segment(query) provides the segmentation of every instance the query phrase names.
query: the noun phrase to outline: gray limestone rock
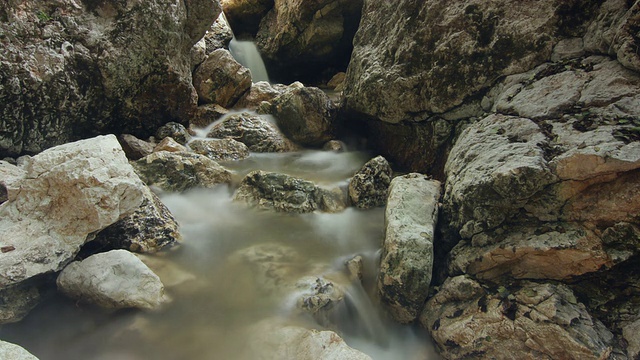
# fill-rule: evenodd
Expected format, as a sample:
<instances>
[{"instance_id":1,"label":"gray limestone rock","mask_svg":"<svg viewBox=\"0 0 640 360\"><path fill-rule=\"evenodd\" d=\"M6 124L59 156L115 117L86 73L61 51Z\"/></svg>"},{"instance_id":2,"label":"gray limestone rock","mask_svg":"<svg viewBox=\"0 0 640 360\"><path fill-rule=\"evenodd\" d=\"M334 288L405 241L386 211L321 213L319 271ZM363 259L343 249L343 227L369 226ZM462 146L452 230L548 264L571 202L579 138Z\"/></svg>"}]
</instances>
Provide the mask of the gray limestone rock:
<instances>
[{"instance_id":1,"label":"gray limestone rock","mask_svg":"<svg viewBox=\"0 0 640 360\"><path fill-rule=\"evenodd\" d=\"M195 153L203 155L215 161L232 161L241 160L249 157L249 148L244 144L231 138L226 138L224 139L194 139L188 144L191 150Z\"/></svg>"},{"instance_id":2,"label":"gray limestone rock","mask_svg":"<svg viewBox=\"0 0 640 360\"><path fill-rule=\"evenodd\" d=\"M411 322L418 316L427 297L431 281L434 257L433 248L438 215L438 205L442 184L421 174L411 174L394 178L390 185L385 214L385 238L383 243L378 278L378 289L381 298L395 320L405 324Z\"/></svg>"},{"instance_id":3,"label":"gray limestone rock","mask_svg":"<svg viewBox=\"0 0 640 360\"><path fill-rule=\"evenodd\" d=\"M281 133L277 127L266 118L260 115L243 112L244 113L230 115L220 122L212 127L207 136L213 138L225 138L229 137L245 144L252 152L286 152L295 150L297 147Z\"/></svg>"},{"instance_id":4,"label":"gray limestone rock","mask_svg":"<svg viewBox=\"0 0 640 360\"><path fill-rule=\"evenodd\" d=\"M164 294L164 286L157 275L152 272L144 263L133 254L125 250L113 250L108 252L90 256L84 260L70 263L59 275L57 281L58 289L70 298L107 308L129 308L156 309L168 300Z\"/></svg>"},{"instance_id":5,"label":"gray limestone rock","mask_svg":"<svg viewBox=\"0 0 640 360\"><path fill-rule=\"evenodd\" d=\"M349 184L349 196L351 201L354 206L364 209L385 206L387 197L387 191L392 179L393 172L387 160L380 155L364 164L364 166L354 175Z\"/></svg>"},{"instance_id":6,"label":"gray limestone rock","mask_svg":"<svg viewBox=\"0 0 640 360\"><path fill-rule=\"evenodd\" d=\"M10 360L38 360L38 358L33 355L23 348L15 344L14 344L0 340L0 358Z\"/></svg>"},{"instance_id":7,"label":"gray limestone rock","mask_svg":"<svg viewBox=\"0 0 640 360\"><path fill-rule=\"evenodd\" d=\"M168 137L170 137L180 144L185 145L192 138L185 126L181 124L174 122L170 122L165 124L158 129L155 134L156 140L160 141Z\"/></svg>"},{"instance_id":8,"label":"gray limestone rock","mask_svg":"<svg viewBox=\"0 0 640 360\"><path fill-rule=\"evenodd\" d=\"M255 171L248 174L242 181L234 196L234 200L246 202L251 205L263 209L270 209L281 212L305 213L312 212L319 209L320 192L314 183L301 179L296 178L283 174L260 171Z\"/></svg>"},{"instance_id":9,"label":"gray limestone rock","mask_svg":"<svg viewBox=\"0 0 640 360\"><path fill-rule=\"evenodd\" d=\"M193 82L199 98L199 103L204 104L217 104L223 107L228 108L234 105L246 91L250 90L251 84L251 73L249 69L244 67L234 59L229 51L225 49L218 49L211 53L208 57L196 70L193 76Z\"/></svg>"}]
</instances>

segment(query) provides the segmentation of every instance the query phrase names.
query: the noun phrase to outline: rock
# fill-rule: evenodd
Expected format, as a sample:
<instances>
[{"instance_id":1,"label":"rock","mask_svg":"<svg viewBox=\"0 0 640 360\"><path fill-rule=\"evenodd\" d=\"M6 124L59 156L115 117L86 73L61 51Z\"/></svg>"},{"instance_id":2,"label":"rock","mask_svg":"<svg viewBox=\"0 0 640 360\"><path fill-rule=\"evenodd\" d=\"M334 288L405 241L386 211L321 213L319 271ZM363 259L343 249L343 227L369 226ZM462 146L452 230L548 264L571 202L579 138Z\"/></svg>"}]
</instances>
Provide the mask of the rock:
<instances>
[{"instance_id":1,"label":"rock","mask_svg":"<svg viewBox=\"0 0 640 360\"><path fill-rule=\"evenodd\" d=\"M32 279L21 283L0 289L0 324L13 323L20 321L41 302L47 290L49 284L47 279Z\"/></svg>"},{"instance_id":2,"label":"rock","mask_svg":"<svg viewBox=\"0 0 640 360\"><path fill-rule=\"evenodd\" d=\"M110 249L125 249L133 252L144 253L154 253L175 247L183 240L179 230L179 225L169 210L156 195L147 188L141 206L130 215L121 219L99 232L94 240Z\"/></svg>"},{"instance_id":3,"label":"rock","mask_svg":"<svg viewBox=\"0 0 640 360\"><path fill-rule=\"evenodd\" d=\"M394 178L390 185L385 214L385 238L383 243L377 284L380 297L395 320L401 323L409 323L416 319L426 300L431 282L434 254L433 250L434 236L438 215L438 203L440 196L441 183L437 181L429 180L426 176L414 173Z\"/></svg>"},{"instance_id":4,"label":"rock","mask_svg":"<svg viewBox=\"0 0 640 360\"><path fill-rule=\"evenodd\" d=\"M496 290L484 289L480 284L464 275L446 280L438 293L429 300L420 318L421 324L428 329L433 339L437 343L443 357L450 359L475 358L504 358L507 353L509 358L528 359L554 359L565 358L598 359L607 358L611 352L613 335L596 319L590 316L582 303L578 302L570 289L563 285L544 284L525 282L513 287L500 287Z\"/></svg>"},{"instance_id":5,"label":"rock","mask_svg":"<svg viewBox=\"0 0 640 360\"><path fill-rule=\"evenodd\" d=\"M156 132L155 136L158 141L162 140L168 137L170 137L177 142L182 145L186 145L191 138L191 136L186 128L181 124L173 122L169 122L159 128Z\"/></svg>"},{"instance_id":6,"label":"rock","mask_svg":"<svg viewBox=\"0 0 640 360\"><path fill-rule=\"evenodd\" d=\"M332 331L320 331L312 329L308 329L287 323L283 320L273 319L266 319L253 326L249 331L247 338L252 340L248 342L247 357L254 359L262 359L275 358L285 360L331 360L335 359L348 360L371 360L369 356L348 346L338 334Z\"/></svg>"},{"instance_id":7,"label":"rock","mask_svg":"<svg viewBox=\"0 0 640 360\"><path fill-rule=\"evenodd\" d=\"M135 6L124 3L80 2L69 0L44 3L32 0L26 0L19 3L4 4L0 21L0 32L3 38L3 51L0 55L0 97L5 105L0 116L3 124L0 139L0 159L8 155L33 154L53 146L103 133L128 133L144 139L160 125L170 121L187 123L196 108L197 100L193 86L190 65L190 49L202 36L220 11L219 2L212 0L193 0L177 3L166 0L154 0Z\"/></svg>"},{"instance_id":8,"label":"rock","mask_svg":"<svg viewBox=\"0 0 640 360\"><path fill-rule=\"evenodd\" d=\"M276 88L267 82L265 81L258 81L260 82L253 83L251 87L240 99L235 105L234 107L238 109L243 109L256 110L263 101L271 102L272 101L281 94L284 92Z\"/></svg>"},{"instance_id":9,"label":"rock","mask_svg":"<svg viewBox=\"0 0 640 360\"><path fill-rule=\"evenodd\" d=\"M346 151L347 147L345 143L341 141L337 140L331 140L329 141L323 145L322 149L326 151L341 152L342 152Z\"/></svg>"},{"instance_id":10,"label":"rock","mask_svg":"<svg viewBox=\"0 0 640 360\"><path fill-rule=\"evenodd\" d=\"M33 355L26 350L19 346L11 343L0 340L0 358L10 360L38 360L38 358Z\"/></svg>"},{"instance_id":11,"label":"rock","mask_svg":"<svg viewBox=\"0 0 640 360\"><path fill-rule=\"evenodd\" d=\"M124 151L126 155L129 160L137 160L150 154L153 152L154 146L150 143L146 141L139 139L133 135L127 134L123 134L118 136L118 140Z\"/></svg>"},{"instance_id":12,"label":"rock","mask_svg":"<svg viewBox=\"0 0 640 360\"><path fill-rule=\"evenodd\" d=\"M362 255L358 255L350 259L345 262L345 266L346 266L348 271L350 280L357 281L361 282L363 278L364 266Z\"/></svg>"},{"instance_id":13,"label":"rock","mask_svg":"<svg viewBox=\"0 0 640 360\"><path fill-rule=\"evenodd\" d=\"M235 161L247 158L250 154L249 149L245 144L230 138L226 138L224 139L196 139L190 142L189 146L193 152L206 156L215 161Z\"/></svg>"},{"instance_id":14,"label":"rock","mask_svg":"<svg viewBox=\"0 0 640 360\"><path fill-rule=\"evenodd\" d=\"M224 13L228 20L231 26L239 36L246 34L253 36L257 33L260 21L274 5L274 0L221 0L221 3Z\"/></svg>"},{"instance_id":15,"label":"rock","mask_svg":"<svg viewBox=\"0 0 640 360\"><path fill-rule=\"evenodd\" d=\"M421 2L404 0L399 2L365 1L362 20L354 41L354 50L349 64L342 103L348 116L372 118L395 124L405 121L423 121L435 114L442 114L462 104L467 99L491 85L502 76L525 72L549 60L555 43L563 37L576 37L582 33L597 10L598 2L587 2L546 0L537 4L539 11L532 15L528 4L521 3L515 4L505 0L481 3L462 1L453 6L450 1L436 0Z\"/></svg>"},{"instance_id":16,"label":"rock","mask_svg":"<svg viewBox=\"0 0 640 360\"><path fill-rule=\"evenodd\" d=\"M136 256L158 276L165 287L170 288L178 286L196 280L196 276L193 274L186 271L166 257L141 254L136 254Z\"/></svg>"},{"instance_id":17,"label":"rock","mask_svg":"<svg viewBox=\"0 0 640 360\"><path fill-rule=\"evenodd\" d=\"M336 91L341 91L344 89L344 85L346 77L346 73L344 72L339 72L333 76L327 83L327 87Z\"/></svg>"},{"instance_id":18,"label":"rock","mask_svg":"<svg viewBox=\"0 0 640 360\"><path fill-rule=\"evenodd\" d=\"M363 1L329 0L323 0L311 2L303 1L288 1L276 0L274 6L262 20L256 35L256 42L261 53L270 70L270 75L276 82L287 83L298 80L310 82L317 82L318 76L325 70L335 73L335 68L345 69L351 53L353 38L360 20Z\"/></svg>"},{"instance_id":19,"label":"rock","mask_svg":"<svg viewBox=\"0 0 640 360\"><path fill-rule=\"evenodd\" d=\"M217 104L226 108L232 107L251 86L251 74L249 69L244 67L235 60L227 49L218 49L211 53L205 62L200 65L194 73L193 82L199 97L199 103L204 104Z\"/></svg>"},{"instance_id":20,"label":"rock","mask_svg":"<svg viewBox=\"0 0 640 360\"><path fill-rule=\"evenodd\" d=\"M204 38L206 45L206 54L207 56L213 52L218 49L224 48L228 49L229 44L233 37L233 32L226 19L224 14L220 13L215 22L211 26L209 30L205 34Z\"/></svg>"},{"instance_id":21,"label":"rock","mask_svg":"<svg viewBox=\"0 0 640 360\"><path fill-rule=\"evenodd\" d=\"M183 145L176 141L171 137L166 137L154 147L154 152L186 152L187 150L186 146Z\"/></svg>"},{"instance_id":22,"label":"rock","mask_svg":"<svg viewBox=\"0 0 640 360\"><path fill-rule=\"evenodd\" d=\"M132 164L143 181L149 185L157 186L166 191L178 192L197 187L212 188L220 184L231 182L231 173L216 162L202 155L184 152L171 153L164 151L160 151L152 154L133 163Z\"/></svg>"},{"instance_id":23,"label":"rock","mask_svg":"<svg viewBox=\"0 0 640 360\"><path fill-rule=\"evenodd\" d=\"M319 209L319 190L314 183L283 174L260 171L253 171L246 176L242 181L234 196L234 200L247 202L249 205L257 207L261 209L271 209L279 212L308 213Z\"/></svg>"},{"instance_id":24,"label":"rock","mask_svg":"<svg viewBox=\"0 0 640 360\"><path fill-rule=\"evenodd\" d=\"M192 71L194 70L202 63L206 60L207 56L206 42L204 38L202 38L191 48L190 53L191 67Z\"/></svg>"},{"instance_id":25,"label":"rock","mask_svg":"<svg viewBox=\"0 0 640 360\"><path fill-rule=\"evenodd\" d=\"M297 143L303 145L319 147L333 138L335 113L335 107L329 98L322 90L315 88L303 87L285 93L274 99L272 106L272 113L277 120L278 126L287 137Z\"/></svg>"},{"instance_id":26,"label":"rock","mask_svg":"<svg viewBox=\"0 0 640 360\"><path fill-rule=\"evenodd\" d=\"M622 331L624 339L628 342L627 353L630 359L637 359L640 355L640 319L633 323L626 326Z\"/></svg>"},{"instance_id":27,"label":"rock","mask_svg":"<svg viewBox=\"0 0 640 360\"><path fill-rule=\"evenodd\" d=\"M15 284L40 274L59 271L73 259L90 234L99 231L136 210L143 200L144 186L129 164L115 136L109 135L67 144L52 148L28 159L23 167L24 177L4 179L9 199L0 207L0 247L7 249L0 257L0 288Z\"/></svg>"},{"instance_id":28,"label":"rock","mask_svg":"<svg viewBox=\"0 0 640 360\"><path fill-rule=\"evenodd\" d=\"M585 54L584 44L584 40L581 38L572 38L559 41L557 45L554 47L552 55L550 60L556 62L564 60L580 58Z\"/></svg>"},{"instance_id":29,"label":"rock","mask_svg":"<svg viewBox=\"0 0 640 360\"><path fill-rule=\"evenodd\" d=\"M367 162L354 176L349 183L349 196L352 203L357 207L363 209L378 207L386 205L387 191L392 179L393 172L388 162L383 157L379 156Z\"/></svg>"},{"instance_id":30,"label":"rock","mask_svg":"<svg viewBox=\"0 0 640 360\"><path fill-rule=\"evenodd\" d=\"M93 304L106 308L129 308L156 309L167 300L164 294L164 287L158 276L151 271L141 260L131 253L125 250L113 250L108 252L90 256L84 260L70 263L59 275L57 281L58 289L67 296L76 300Z\"/></svg>"},{"instance_id":31,"label":"rock","mask_svg":"<svg viewBox=\"0 0 640 360\"><path fill-rule=\"evenodd\" d=\"M283 135L275 125L259 115L253 115L244 111L243 113L231 115L212 127L207 136L213 138L225 138L229 137L245 144L253 152L286 152L295 150L297 147Z\"/></svg>"},{"instance_id":32,"label":"rock","mask_svg":"<svg viewBox=\"0 0 640 360\"><path fill-rule=\"evenodd\" d=\"M318 187L319 195L319 209L325 212L336 213L344 211L350 204L348 192L348 186L338 186L331 188Z\"/></svg>"},{"instance_id":33,"label":"rock","mask_svg":"<svg viewBox=\"0 0 640 360\"><path fill-rule=\"evenodd\" d=\"M194 117L191 122L191 125L197 127L204 128L208 126L225 115L229 114L229 110L217 104L204 104L206 105L199 106Z\"/></svg>"}]
</instances>

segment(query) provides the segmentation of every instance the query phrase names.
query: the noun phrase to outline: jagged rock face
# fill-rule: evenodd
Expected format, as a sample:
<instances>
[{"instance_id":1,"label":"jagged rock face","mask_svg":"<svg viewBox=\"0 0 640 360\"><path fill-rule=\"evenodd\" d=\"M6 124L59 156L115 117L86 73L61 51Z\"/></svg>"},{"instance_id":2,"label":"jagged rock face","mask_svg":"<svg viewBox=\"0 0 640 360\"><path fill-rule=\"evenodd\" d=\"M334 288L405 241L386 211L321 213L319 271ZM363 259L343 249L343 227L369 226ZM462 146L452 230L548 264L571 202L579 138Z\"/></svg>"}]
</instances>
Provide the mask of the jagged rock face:
<instances>
[{"instance_id":1,"label":"jagged rock face","mask_svg":"<svg viewBox=\"0 0 640 360\"><path fill-rule=\"evenodd\" d=\"M326 94L318 88L310 87L303 87L286 92L273 100L272 107L272 114L277 120L278 126L287 137L297 143L302 145L319 147L333 138L335 118L335 106Z\"/></svg>"},{"instance_id":2,"label":"jagged rock face","mask_svg":"<svg viewBox=\"0 0 640 360\"><path fill-rule=\"evenodd\" d=\"M323 70L332 67L344 70L351 54L352 40L360 20L362 5L362 0L324 0L314 1L292 0L275 0L274 6L262 20L256 38L257 45L269 69L270 77L277 81L284 83L289 83L297 80L316 81ZM326 82L336 71L334 70L331 74L327 74Z\"/></svg>"},{"instance_id":3,"label":"jagged rock face","mask_svg":"<svg viewBox=\"0 0 640 360\"><path fill-rule=\"evenodd\" d=\"M541 284L530 282L524 282L516 286L488 290L469 277L459 276L447 280L436 295L429 300L420 318L421 324L428 329L444 357L448 359L481 358L548 359L572 358L597 359L607 358L611 352L613 335L596 319L589 315L582 303L578 302L571 290L563 285Z\"/></svg>"},{"instance_id":4,"label":"jagged rock face","mask_svg":"<svg viewBox=\"0 0 640 360\"><path fill-rule=\"evenodd\" d=\"M55 145L105 132L127 132L144 138L159 125L171 121L186 123L195 110L196 95L191 82L189 50L204 34L221 10L216 0L193 0L187 1L161 0L131 4L107 2L61 0L45 3L28 0L3 2L0 20L0 39L3 49L0 55L0 95L3 105L0 113L1 119L0 154L4 156L38 152Z\"/></svg>"},{"instance_id":5,"label":"jagged rock face","mask_svg":"<svg viewBox=\"0 0 640 360\"><path fill-rule=\"evenodd\" d=\"M394 319L402 323L412 322L418 315L428 295L433 265L433 243L438 214L438 203L441 191L441 182L431 180L420 174L411 174L394 178L391 182L385 212L385 236L383 244L378 279L378 289L382 300L386 305Z\"/></svg>"},{"instance_id":6,"label":"jagged rock face","mask_svg":"<svg viewBox=\"0 0 640 360\"><path fill-rule=\"evenodd\" d=\"M131 213L141 205L145 187L129 164L115 136L109 135L58 146L47 150L27 160L22 168L23 176L11 176L4 180L8 193L8 199L0 208L0 246L3 250L0 259L0 286L5 287L44 273L59 271L72 260L87 240L88 235L104 228Z\"/></svg>"},{"instance_id":7,"label":"jagged rock face","mask_svg":"<svg viewBox=\"0 0 640 360\"><path fill-rule=\"evenodd\" d=\"M193 81L201 104L217 104L226 108L233 106L240 98L243 94L251 88L251 73L249 69L244 67L236 61L228 50L224 49L219 49L211 53L205 61L195 70Z\"/></svg>"},{"instance_id":8,"label":"jagged rock face","mask_svg":"<svg viewBox=\"0 0 640 360\"><path fill-rule=\"evenodd\" d=\"M168 299L164 296L164 286L157 275L152 272L142 261L133 254L125 250L114 250L107 252L93 255L83 260L70 263L59 275L56 282L59 290L66 295L79 301L94 304L106 308L130 308L153 309L157 308Z\"/></svg>"}]
</instances>

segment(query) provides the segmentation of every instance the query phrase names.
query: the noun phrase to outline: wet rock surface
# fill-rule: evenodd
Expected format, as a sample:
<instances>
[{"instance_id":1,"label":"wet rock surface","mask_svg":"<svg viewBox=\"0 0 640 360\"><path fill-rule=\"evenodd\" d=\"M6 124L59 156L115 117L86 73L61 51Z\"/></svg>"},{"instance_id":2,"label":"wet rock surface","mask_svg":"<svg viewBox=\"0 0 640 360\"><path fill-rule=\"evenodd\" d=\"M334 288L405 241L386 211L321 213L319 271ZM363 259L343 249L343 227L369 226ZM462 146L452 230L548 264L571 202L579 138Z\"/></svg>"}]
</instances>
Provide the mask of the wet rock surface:
<instances>
[{"instance_id":1,"label":"wet rock surface","mask_svg":"<svg viewBox=\"0 0 640 360\"><path fill-rule=\"evenodd\" d=\"M246 145L250 151L257 152L283 152L292 151L298 147L294 144L283 135L277 127L261 116L248 113L240 113L231 115L218 124L212 127L207 136L213 138L224 138L229 137Z\"/></svg>"},{"instance_id":2,"label":"wet rock surface","mask_svg":"<svg viewBox=\"0 0 640 360\"><path fill-rule=\"evenodd\" d=\"M349 184L349 196L351 201L356 207L364 209L377 207L385 205L387 200L387 191L391 181L393 172L387 160L380 156L369 161L354 175Z\"/></svg>"},{"instance_id":3,"label":"wet rock surface","mask_svg":"<svg viewBox=\"0 0 640 360\"><path fill-rule=\"evenodd\" d=\"M195 139L189 143L190 149L195 153L203 155L215 161L232 161L246 159L249 155L249 149L245 144L230 138L224 139Z\"/></svg>"},{"instance_id":4,"label":"wet rock surface","mask_svg":"<svg viewBox=\"0 0 640 360\"><path fill-rule=\"evenodd\" d=\"M239 187L234 196L235 201L244 201L253 206L263 209L271 209L281 212L304 213L312 212L320 208L319 202L320 198L319 190L314 183L301 179L295 178L285 174L271 173L260 171L254 171L245 177Z\"/></svg>"},{"instance_id":5,"label":"wet rock surface","mask_svg":"<svg viewBox=\"0 0 640 360\"><path fill-rule=\"evenodd\" d=\"M188 189L200 187L205 188L212 188L220 184L229 183L231 180L231 173L216 162L202 155L185 152L175 152L159 151L137 161L132 164L143 181L150 186L157 186L165 191L176 192L184 191Z\"/></svg>"}]
</instances>

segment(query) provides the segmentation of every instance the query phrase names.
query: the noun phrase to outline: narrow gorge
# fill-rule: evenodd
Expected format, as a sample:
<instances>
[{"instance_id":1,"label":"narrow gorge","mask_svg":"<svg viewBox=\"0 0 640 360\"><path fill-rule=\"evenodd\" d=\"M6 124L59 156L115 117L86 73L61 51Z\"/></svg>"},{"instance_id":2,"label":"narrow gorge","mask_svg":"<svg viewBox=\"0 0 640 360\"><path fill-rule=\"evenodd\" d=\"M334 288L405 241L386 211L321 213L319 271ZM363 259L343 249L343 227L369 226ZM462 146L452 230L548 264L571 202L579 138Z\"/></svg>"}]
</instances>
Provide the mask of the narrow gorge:
<instances>
[{"instance_id":1,"label":"narrow gorge","mask_svg":"<svg viewBox=\"0 0 640 360\"><path fill-rule=\"evenodd\" d=\"M640 0L454 0L315 0L125 0L0 0L0 359L16 360L331 359L417 360L450 359L640 359Z\"/></svg>"}]
</instances>

